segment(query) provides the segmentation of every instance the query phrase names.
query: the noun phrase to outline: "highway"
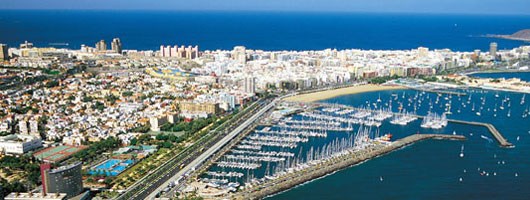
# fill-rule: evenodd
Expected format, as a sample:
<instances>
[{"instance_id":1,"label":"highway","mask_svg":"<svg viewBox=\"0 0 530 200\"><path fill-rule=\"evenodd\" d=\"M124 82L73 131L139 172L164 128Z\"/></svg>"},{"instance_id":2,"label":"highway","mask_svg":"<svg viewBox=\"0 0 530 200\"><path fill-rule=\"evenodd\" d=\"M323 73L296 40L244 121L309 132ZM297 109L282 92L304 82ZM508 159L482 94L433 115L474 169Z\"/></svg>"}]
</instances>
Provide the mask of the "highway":
<instances>
[{"instance_id":1,"label":"highway","mask_svg":"<svg viewBox=\"0 0 530 200\"><path fill-rule=\"evenodd\" d=\"M172 182L180 179L180 183L184 182L185 178L181 178L186 174L190 175L189 174L196 169L206 160L244 130L250 126L260 117L273 107L278 100L276 99L265 106L253 115L247 119L236 128L231 131L228 135L224 137L215 144L209 148L203 153L191 162L186 164L186 166L172 177L162 184L145 199L153 199L161 191L165 188ZM171 197L174 193L178 187L177 185L167 196Z\"/></svg>"},{"instance_id":2,"label":"highway","mask_svg":"<svg viewBox=\"0 0 530 200\"><path fill-rule=\"evenodd\" d=\"M124 192L114 199L151 199L155 196L170 183L201 164L206 159L214 153L236 135L254 122L257 118L265 113L268 109L272 108L277 99L273 101L261 101L254 103L258 106L253 107L249 106L250 110L245 111L244 115L235 117L233 121L228 121L224 123L230 123L225 130L219 131L216 129L204 136L195 144L189 147L185 150L169 160L138 181ZM202 141L204 137L207 141ZM264 103L269 102L268 105Z\"/></svg>"},{"instance_id":3,"label":"highway","mask_svg":"<svg viewBox=\"0 0 530 200\"><path fill-rule=\"evenodd\" d=\"M187 165L197 157L203 149L206 149L213 145L229 133L228 132L233 130L235 126L242 123L242 119L262 106L261 102L256 102L245 110L242 114L242 116L234 116L233 120L229 120L224 124L228 124L225 130L218 130L221 126L218 127L200 139L194 144L167 161L167 162L153 170L149 174L145 176L130 187L123 193L113 199L143 199L145 198L163 183L165 182L175 174L181 170L181 166Z\"/></svg>"}]
</instances>

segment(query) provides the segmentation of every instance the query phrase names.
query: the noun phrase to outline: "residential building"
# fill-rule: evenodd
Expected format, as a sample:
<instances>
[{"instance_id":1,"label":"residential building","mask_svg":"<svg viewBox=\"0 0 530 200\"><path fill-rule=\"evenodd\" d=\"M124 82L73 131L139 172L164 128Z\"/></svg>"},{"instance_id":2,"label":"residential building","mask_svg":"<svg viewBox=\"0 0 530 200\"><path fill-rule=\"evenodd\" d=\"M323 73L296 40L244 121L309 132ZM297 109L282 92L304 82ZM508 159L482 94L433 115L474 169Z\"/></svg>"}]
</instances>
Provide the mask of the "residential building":
<instances>
[{"instance_id":1,"label":"residential building","mask_svg":"<svg viewBox=\"0 0 530 200\"><path fill-rule=\"evenodd\" d=\"M497 49L498 45L496 42L492 42L491 44L490 42L490 47L489 52L491 56L495 59L497 53Z\"/></svg>"},{"instance_id":2,"label":"residential building","mask_svg":"<svg viewBox=\"0 0 530 200\"><path fill-rule=\"evenodd\" d=\"M217 103L205 103L185 102L180 102L179 105L180 111L186 113L198 113L215 114L219 114L220 112L219 104Z\"/></svg>"},{"instance_id":3,"label":"residential building","mask_svg":"<svg viewBox=\"0 0 530 200\"><path fill-rule=\"evenodd\" d=\"M105 40L100 40L100 41L96 43L96 50L99 51L106 51L107 49L107 42L106 44Z\"/></svg>"},{"instance_id":4,"label":"residential building","mask_svg":"<svg viewBox=\"0 0 530 200\"><path fill-rule=\"evenodd\" d=\"M248 77L244 79L243 90L246 93L250 94L254 94L255 92L255 80L257 80L253 77Z\"/></svg>"},{"instance_id":5,"label":"residential building","mask_svg":"<svg viewBox=\"0 0 530 200\"><path fill-rule=\"evenodd\" d=\"M7 44L0 44L0 61L3 60L8 60L9 58L8 52L8 48Z\"/></svg>"},{"instance_id":6,"label":"residential building","mask_svg":"<svg viewBox=\"0 0 530 200\"><path fill-rule=\"evenodd\" d=\"M111 44L111 48L113 52L122 54L122 44L119 38L114 38Z\"/></svg>"}]
</instances>

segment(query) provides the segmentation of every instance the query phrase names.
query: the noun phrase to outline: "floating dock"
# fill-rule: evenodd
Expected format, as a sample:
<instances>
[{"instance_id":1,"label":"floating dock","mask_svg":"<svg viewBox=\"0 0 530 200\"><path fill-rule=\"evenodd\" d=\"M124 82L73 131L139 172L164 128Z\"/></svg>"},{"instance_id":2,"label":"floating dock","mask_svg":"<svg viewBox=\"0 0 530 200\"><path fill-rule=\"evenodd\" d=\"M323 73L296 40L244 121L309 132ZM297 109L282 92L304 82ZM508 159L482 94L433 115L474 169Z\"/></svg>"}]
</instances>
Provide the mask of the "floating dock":
<instances>
[{"instance_id":1,"label":"floating dock","mask_svg":"<svg viewBox=\"0 0 530 200\"><path fill-rule=\"evenodd\" d=\"M500 132L496 129L494 125L487 123L479 122L467 121L451 119L447 119L448 122L463 124L481 126L488 128L489 131L497 141L499 144L499 146L509 148L513 147L514 145L506 140ZM372 110L362 109L344 105L340 105L321 103L314 103L316 104L333 107L333 106L337 107L347 108L345 109L361 110L366 111L377 112L377 110ZM425 118L425 116L417 115L413 115L416 117L421 118ZM394 115L403 115L400 113L391 113Z\"/></svg>"},{"instance_id":2,"label":"floating dock","mask_svg":"<svg viewBox=\"0 0 530 200\"><path fill-rule=\"evenodd\" d=\"M341 156L320 164L312 166L303 170L294 172L280 177L241 191L237 193L222 197L219 199L261 199L273 194L289 189L298 185L315 179L362 162L391 152L395 150L411 144L417 142L428 139L449 140L466 140L465 136L459 135L420 134L416 134L398 140L387 146L381 147L374 147L362 150L354 153Z\"/></svg>"}]
</instances>

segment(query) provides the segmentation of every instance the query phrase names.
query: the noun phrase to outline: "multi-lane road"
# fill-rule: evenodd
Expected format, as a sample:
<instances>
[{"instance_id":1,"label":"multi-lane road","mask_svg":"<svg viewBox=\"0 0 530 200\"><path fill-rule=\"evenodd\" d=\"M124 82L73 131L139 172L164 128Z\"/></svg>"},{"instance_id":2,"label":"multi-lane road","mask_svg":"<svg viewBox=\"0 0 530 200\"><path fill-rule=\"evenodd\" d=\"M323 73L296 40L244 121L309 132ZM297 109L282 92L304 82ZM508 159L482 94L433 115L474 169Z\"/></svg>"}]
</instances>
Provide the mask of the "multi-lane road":
<instances>
[{"instance_id":1,"label":"multi-lane road","mask_svg":"<svg viewBox=\"0 0 530 200\"><path fill-rule=\"evenodd\" d=\"M155 197L158 193L168 186L172 181L176 180L180 180L181 183L183 183L185 178L184 175L193 171L196 169L215 153L228 143L247 128L249 127L260 117L273 107L276 102L277 101L273 101L264 106L261 106L259 110L240 124L227 135L221 139L216 143L199 156L195 158L192 162L187 165L180 171L150 194L147 199L151 199ZM174 195L178 186L176 186L165 196L171 197Z\"/></svg>"},{"instance_id":2,"label":"multi-lane road","mask_svg":"<svg viewBox=\"0 0 530 200\"><path fill-rule=\"evenodd\" d=\"M152 199L173 181L185 178L185 174L189 173L198 167L208 158L225 145L232 139L252 124L257 119L274 106L278 99L271 101L261 101L257 102L257 106L252 109L247 111L243 115L232 121L228 127L222 131L213 130L210 134L215 134L205 141L200 140L201 143L192 146L180 154L171 159L163 165L154 170L153 172L140 180L134 185L130 187L115 199Z\"/></svg>"}]
</instances>

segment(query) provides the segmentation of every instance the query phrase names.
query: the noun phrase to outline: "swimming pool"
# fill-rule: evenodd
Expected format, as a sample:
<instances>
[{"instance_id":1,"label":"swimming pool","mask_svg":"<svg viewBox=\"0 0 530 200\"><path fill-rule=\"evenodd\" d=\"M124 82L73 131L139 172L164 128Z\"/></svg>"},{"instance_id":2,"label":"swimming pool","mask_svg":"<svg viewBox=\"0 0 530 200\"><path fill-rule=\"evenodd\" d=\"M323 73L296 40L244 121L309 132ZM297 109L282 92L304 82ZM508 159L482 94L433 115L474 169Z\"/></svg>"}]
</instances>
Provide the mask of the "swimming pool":
<instances>
[{"instance_id":1,"label":"swimming pool","mask_svg":"<svg viewBox=\"0 0 530 200\"><path fill-rule=\"evenodd\" d=\"M89 173L92 174L105 174L108 176L115 176L119 174L125 170L128 166L134 163L134 161L132 160L109 159L101 164L93 168Z\"/></svg>"},{"instance_id":2,"label":"swimming pool","mask_svg":"<svg viewBox=\"0 0 530 200\"><path fill-rule=\"evenodd\" d=\"M107 161L101 164L94 169L98 170L109 170L115 166L116 165L122 162L121 160L113 159L109 160L107 160Z\"/></svg>"}]
</instances>

